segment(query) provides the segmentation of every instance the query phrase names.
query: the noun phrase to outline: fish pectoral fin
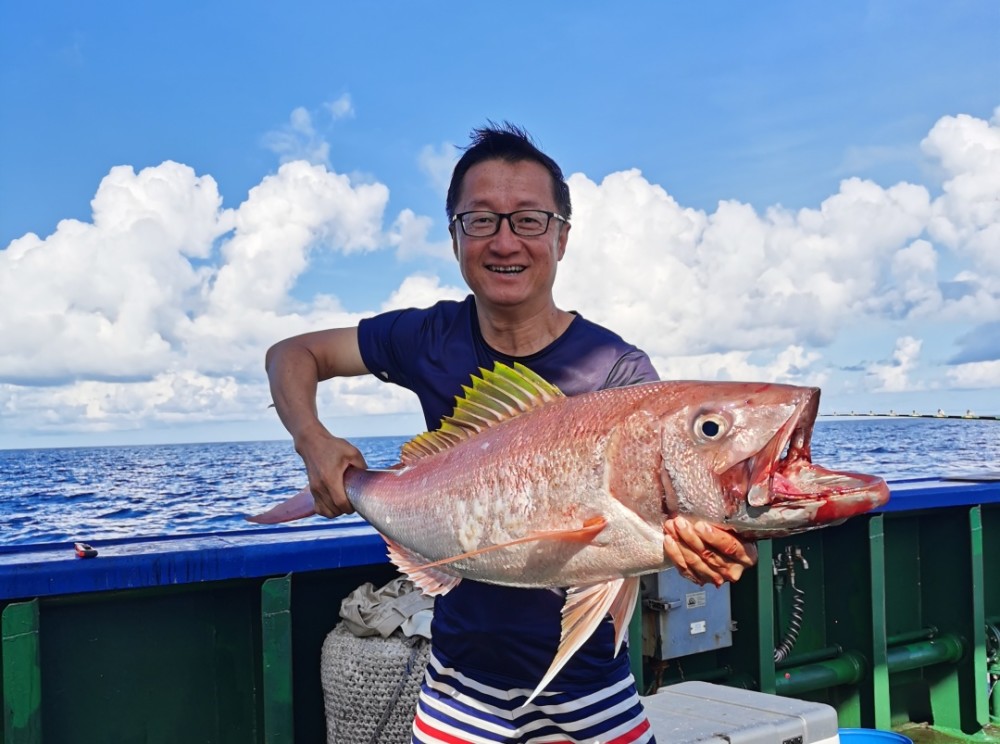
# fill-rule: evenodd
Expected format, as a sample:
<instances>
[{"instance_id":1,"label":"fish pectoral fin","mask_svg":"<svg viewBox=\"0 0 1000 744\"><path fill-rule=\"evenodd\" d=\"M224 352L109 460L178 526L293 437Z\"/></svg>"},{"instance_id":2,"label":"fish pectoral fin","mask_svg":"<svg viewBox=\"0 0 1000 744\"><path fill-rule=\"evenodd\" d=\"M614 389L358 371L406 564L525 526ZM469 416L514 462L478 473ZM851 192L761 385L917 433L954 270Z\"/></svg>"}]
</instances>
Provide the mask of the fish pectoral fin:
<instances>
[{"instance_id":1,"label":"fish pectoral fin","mask_svg":"<svg viewBox=\"0 0 1000 744\"><path fill-rule=\"evenodd\" d=\"M571 588L567 591L566 600L562 610L562 629L560 643L553 661L540 682L523 705L529 704L555 677L576 651L589 639L608 613L612 612L616 627L616 652L631 614L639 582L638 578L620 578L597 584Z\"/></svg>"},{"instance_id":2,"label":"fish pectoral fin","mask_svg":"<svg viewBox=\"0 0 1000 744\"><path fill-rule=\"evenodd\" d=\"M588 543L606 527L608 521L603 517L594 517L585 521L581 528L535 532L524 537L480 548L453 556L433 561L429 561L423 556L402 546L383 535L389 549L389 557L392 562L428 595L435 596L447 593L462 580L437 568L462 560L527 542L549 540L557 540Z\"/></svg>"},{"instance_id":3,"label":"fish pectoral fin","mask_svg":"<svg viewBox=\"0 0 1000 744\"><path fill-rule=\"evenodd\" d=\"M587 543L591 542L607 525L607 520L603 515L586 519L582 527L571 529L536 531L525 537L507 544L512 544L534 540L552 540Z\"/></svg>"},{"instance_id":4,"label":"fish pectoral fin","mask_svg":"<svg viewBox=\"0 0 1000 744\"><path fill-rule=\"evenodd\" d=\"M420 555L383 536L388 548L388 555L391 562L428 596L444 595L460 583L461 578L436 569L436 566L442 562L428 563L427 559Z\"/></svg>"}]
</instances>

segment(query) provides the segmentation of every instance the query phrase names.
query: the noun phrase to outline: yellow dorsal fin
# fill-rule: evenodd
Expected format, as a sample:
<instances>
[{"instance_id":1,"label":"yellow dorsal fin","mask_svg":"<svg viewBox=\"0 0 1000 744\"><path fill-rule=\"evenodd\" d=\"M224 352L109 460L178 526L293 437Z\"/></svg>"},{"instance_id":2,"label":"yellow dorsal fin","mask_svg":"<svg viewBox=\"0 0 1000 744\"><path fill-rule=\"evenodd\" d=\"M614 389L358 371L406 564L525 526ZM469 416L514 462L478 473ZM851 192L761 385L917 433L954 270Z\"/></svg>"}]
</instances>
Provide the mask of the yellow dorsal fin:
<instances>
[{"instance_id":1,"label":"yellow dorsal fin","mask_svg":"<svg viewBox=\"0 0 1000 744\"><path fill-rule=\"evenodd\" d=\"M513 367L496 361L493 371L480 368L480 376L472 375L471 386L463 386L464 396L456 396L456 406L452 415L444 418L439 429L418 435L402 447L401 460L406 465L427 456L442 451L491 427L528 411L545 405L564 396L559 389L520 363L515 363Z\"/></svg>"}]
</instances>

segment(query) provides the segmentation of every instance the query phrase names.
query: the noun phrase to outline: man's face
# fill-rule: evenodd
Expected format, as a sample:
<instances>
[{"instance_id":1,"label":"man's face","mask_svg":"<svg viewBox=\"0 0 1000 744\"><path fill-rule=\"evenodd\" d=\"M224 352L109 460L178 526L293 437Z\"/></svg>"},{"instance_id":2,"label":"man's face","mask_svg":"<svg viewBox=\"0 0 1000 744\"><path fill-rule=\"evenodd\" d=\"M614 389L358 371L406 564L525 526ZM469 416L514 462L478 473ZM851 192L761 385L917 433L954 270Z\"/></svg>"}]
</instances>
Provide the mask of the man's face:
<instances>
[{"instance_id":1,"label":"man's face","mask_svg":"<svg viewBox=\"0 0 1000 744\"><path fill-rule=\"evenodd\" d=\"M553 218L544 234L532 237L515 235L506 219L502 220L498 233L489 237L472 237L465 235L460 224L452 224L453 247L463 276L480 305L485 308L508 309L551 302L557 264L564 254L570 226ZM533 161L507 162L500 160L487 160L474 165L464 175L455 213L482 210L503 213L532 209L556 212L551 174L541 165Z\"/></svg>"}]
</instances>

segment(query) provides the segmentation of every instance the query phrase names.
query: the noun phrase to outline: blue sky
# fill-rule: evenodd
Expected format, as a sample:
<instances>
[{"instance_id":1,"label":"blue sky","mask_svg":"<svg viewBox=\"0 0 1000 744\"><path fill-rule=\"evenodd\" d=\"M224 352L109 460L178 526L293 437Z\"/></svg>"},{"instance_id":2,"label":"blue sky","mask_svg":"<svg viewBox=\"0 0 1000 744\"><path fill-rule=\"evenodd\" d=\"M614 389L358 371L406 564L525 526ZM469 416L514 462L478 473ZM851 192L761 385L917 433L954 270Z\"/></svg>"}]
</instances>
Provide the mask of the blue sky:
<instances>
[{"instance_id":1,"label":"blue sky","mask_svg":"<svg viewBox=\"0 0 1000 744\"><path fill-rule=\"evenodd\" d=\"M365 4L229 2L4 4L0 16L0 447L274 438L284 436L267 405L262 353L273 340L308 329L349 324L382 309L464 294L448 245L442 203L449 170L470 129L490 119L521 123L570 175L576 220L555 292L561 305L614 328L649 351L663 377L766 379L822 386L824 413L876 410L1000 413L1000 5L994 2L848 2L505 4L389 2ZM319 409L331 429L348 436L413 433L421 427L414 399L405 392L364 379L323 386Z\"/></svg>"}]
</instances>

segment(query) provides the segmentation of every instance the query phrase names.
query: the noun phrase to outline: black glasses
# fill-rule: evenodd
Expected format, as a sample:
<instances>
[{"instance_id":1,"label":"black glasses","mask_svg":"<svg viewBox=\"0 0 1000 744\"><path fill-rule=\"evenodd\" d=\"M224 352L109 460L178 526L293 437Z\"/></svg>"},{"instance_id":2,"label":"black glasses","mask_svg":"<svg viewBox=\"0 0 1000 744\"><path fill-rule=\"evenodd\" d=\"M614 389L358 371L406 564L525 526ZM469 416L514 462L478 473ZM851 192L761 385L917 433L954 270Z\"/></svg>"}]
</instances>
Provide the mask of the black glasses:
<instances>
[{"instance_id":1,"label":"black glasses","mask_svg":"<svg viewBox=\"0 0 1000 744\"><path fill-rule=\"evenodd\" d=\"M552 212L541 210L520 210L510 213L497 213L489 211L473 211L457 214L452 218L451 223L459 222L465 235L472 237L489 237L494 235L498 232L503 219L507 220L511 229L514 234L525 237L540 236L546 232L552 218L567 224L568 220L560 215Z\"/></svg>"}]
</instances>

